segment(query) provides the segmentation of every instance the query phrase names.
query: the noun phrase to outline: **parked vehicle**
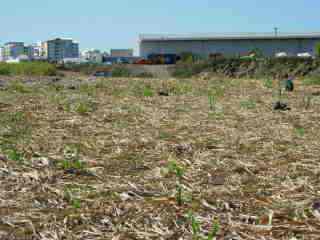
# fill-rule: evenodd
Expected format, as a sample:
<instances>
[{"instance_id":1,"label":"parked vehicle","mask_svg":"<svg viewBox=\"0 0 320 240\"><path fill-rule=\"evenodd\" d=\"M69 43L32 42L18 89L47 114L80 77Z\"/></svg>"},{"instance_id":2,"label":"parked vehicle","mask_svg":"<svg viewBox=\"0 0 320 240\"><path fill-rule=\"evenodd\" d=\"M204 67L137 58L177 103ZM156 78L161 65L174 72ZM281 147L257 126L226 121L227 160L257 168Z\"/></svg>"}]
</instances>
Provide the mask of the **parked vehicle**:
<instances>
[{"instance_id":1,"label":"parked vehicle","mask_svg":"<svg viewBox=\"0 0 320 240\"><path fill-rule=\"evenodd\" d=\"M278 52L280 53L276 53L275 56L277 58L288 57L288 54L285 52Z\"/></svg>"},{"instance_id":2,"label":"parked vehicle","mask_svg":"<svg viewBox=\"0 0 320 240\"><path fill-rule=\"evenodd\" d=\"M96 77L111 77L112 75L112 73L110 72L102 71L98 71L94 73L93 76Z\"/></svg>"},{"instance_id":3,"label":"parked vehicle","mask_svg":"<svg viewBox=\"0 0 320 240\"><path fill-rule=\"evenodd\" d=\"M209 54L209 59L212 60L217 60L224 59L224 57L222 53L213 53Z\"/></svg>"},{"instance_id":4,"label":"parked vehicle","mask_svg":"<svg viewBox=\"0 0 320 240\"><path fill-rule=\"evenodd\" d=\"M313 56L308 52L304 52L306 53L298 53L297 56L301 58L312 58Z\"/></svg>"},{"instance_id":5,"label":"parked vehicle","mask_svg":"<svg viewBox=\"0 0 320 240\"><path fill-rule=\"evenodd\" d=\"M149 60L144 59L140 59L134 62L134 64L149 65L153 63Z\"/></svg>"},{"instance_id":6,"label":"parked vehicle","mask_svg":"<svg viewBox=\"0 0 320 240\"><path fill-rule=\"evenodd\" d=\"M174 64L181 58L175 54L152 54L148 56L148 60L151 61L152 64Z\"/></svg>"}]
</instances>

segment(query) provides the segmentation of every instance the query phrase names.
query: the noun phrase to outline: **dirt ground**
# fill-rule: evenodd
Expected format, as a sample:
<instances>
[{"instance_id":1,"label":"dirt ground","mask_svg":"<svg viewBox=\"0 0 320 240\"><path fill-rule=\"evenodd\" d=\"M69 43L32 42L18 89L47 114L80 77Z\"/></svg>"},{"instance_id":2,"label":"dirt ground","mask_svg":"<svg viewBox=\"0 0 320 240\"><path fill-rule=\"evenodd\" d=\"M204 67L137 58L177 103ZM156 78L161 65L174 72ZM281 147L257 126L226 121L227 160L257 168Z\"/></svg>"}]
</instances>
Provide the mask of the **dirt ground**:
<instances>
[{"instance_id":1,"label":"dirt ground","mask_svg":"<svg viewBox=\"0 0 320 240\"><path fill-rule=\"evenodd\" d=\"M23 82L9 78L2 81L0 95L0 239L7 240L41 239L45 240L76 239L90 240L99 239L121 240L126 239L210 239L210 234L213 238L226 240L251 239L320 239L320 127L320 87L305 85L298 79L295 92L284 94L283 99L292 110L286 111L274 111L272 107L277 98L277 83L271 80L227 79L216 78L204 79L89 79L79 77L75 79L37 79Z\"/></svg>"}]
</instances>

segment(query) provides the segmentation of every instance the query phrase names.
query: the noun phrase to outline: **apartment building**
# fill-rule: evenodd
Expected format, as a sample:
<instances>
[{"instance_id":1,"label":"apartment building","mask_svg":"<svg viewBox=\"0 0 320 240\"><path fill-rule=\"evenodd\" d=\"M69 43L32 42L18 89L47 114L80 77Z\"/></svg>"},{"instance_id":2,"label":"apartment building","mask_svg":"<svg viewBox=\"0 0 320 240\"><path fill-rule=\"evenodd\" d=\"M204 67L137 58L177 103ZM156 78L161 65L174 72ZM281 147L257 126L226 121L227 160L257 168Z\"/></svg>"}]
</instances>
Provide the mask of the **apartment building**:
<instances>
[{"instance_id":1,"label":"apartment building","mask_svg":"<svg viewBox=\"0 0 320 240\"><path fill-rule=\"evenodd\" d=\"M3 58L6 59L15 59L22 55L25 55L25 47L23 42L8 42L7 44L6 42L3 48Z\"/></svg>"},{"instance_id":2,"label":"apartment building","mask_svg":"<svg viewBox=\"0 0 320 240\"><path fill-rule=\"evenodd\" d=\"M52 61L57 62L67 58L70 59L75 58L79 58L79 44L71 39L67 39L57 38L42 43L43 56L50 61Z\"/></svg>"},{"instance_id":3,"label":"apartment building","mask_svg":"<svg viewBox=\"0 0 320 240\"><path fill-rule=\"evenodd\" d=\"M2 47L0 47L0 62L3 61L4 61L4 48Z\"/></svg>"},{"instance_id":4,"label":"apartment building","mask_svg":"<svg viewBox=\"0 0 320 240\"><path fill-rule=\"evenodd\" d=\"M27 45L29 46L24 46L24 53L23 55L27 56L30 60L34 58L35 50L34 51L34 46L32 45Z\"/></svg>"},{"instance_id":5,"label":"apartment building","mask_svg":"<svg viewBox=\"0 0 320 240\"><path fill-rule=\"evenodd\" d=\"M95 49L90 49L92 50L86 50L81 52L81 58L86 61L93 63L101 63L103 62L103 58L104 54L99 50Z\"/></svg>"}]
</instances>

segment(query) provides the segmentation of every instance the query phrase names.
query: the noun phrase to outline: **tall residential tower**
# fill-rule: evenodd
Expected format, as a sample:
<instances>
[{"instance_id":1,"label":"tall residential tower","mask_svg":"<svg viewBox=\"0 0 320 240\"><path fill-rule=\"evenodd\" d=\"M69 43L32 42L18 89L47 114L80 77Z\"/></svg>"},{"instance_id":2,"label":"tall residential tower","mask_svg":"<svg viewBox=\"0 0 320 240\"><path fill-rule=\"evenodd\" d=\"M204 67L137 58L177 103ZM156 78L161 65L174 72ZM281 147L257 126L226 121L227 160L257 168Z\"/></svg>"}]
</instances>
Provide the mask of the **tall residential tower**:
<instances>
[{"instance_id":1,"label":"tall residential tower","mask_svg":"<svg viewBox=\"0 0 320 240\"><path fill-rule=\"evenodd\" d=\"M70 58L79 58L79 44L71 39L67 39L57 38L42 43L43 55L46 58L50 61L62 61L63 59Z\"/></svg>"}]
</instances>

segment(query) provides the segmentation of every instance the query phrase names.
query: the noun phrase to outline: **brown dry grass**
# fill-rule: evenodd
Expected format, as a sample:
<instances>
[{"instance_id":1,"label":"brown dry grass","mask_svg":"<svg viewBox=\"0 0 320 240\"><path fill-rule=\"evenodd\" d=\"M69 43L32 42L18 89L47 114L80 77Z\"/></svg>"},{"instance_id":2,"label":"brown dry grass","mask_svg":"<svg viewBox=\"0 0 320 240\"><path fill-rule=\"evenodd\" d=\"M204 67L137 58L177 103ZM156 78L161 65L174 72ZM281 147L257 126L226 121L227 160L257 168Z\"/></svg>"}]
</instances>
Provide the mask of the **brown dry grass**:
<instances>
[{"instance_id":1,"label":"brown dry grass","mask_svg":"<svg viewBox=\"0 0 320 240\"><path fill-rule=\"evenodd\" d=\"M296 91L285 96L292 110L285 112L272 112L272 103L276 100L275 91L265 86L263 81L213 78L208 80L194 79L183 80L107 79L89 83L84 81L71 88L60 83L27 85L15 82L0 92L0 154L0 239L171 239L191 239L191 227L186 215L191 210L198 219L205 235L213 219L218 220L220 227L217 239L317 239L320 235L320 214L314 205L320 199L319 124L320 97L312 96L310 108L306 109L306 96L319 93L316 87L298 84ZM179 207L174 199L176 178L165 169L172 158L187 170L183 179L184 193L189 199ZM214 111L209 109L208 92L215 97ZM169 92L169 96L158 96L159 91Z\"/></svg>"}]
</instances>

